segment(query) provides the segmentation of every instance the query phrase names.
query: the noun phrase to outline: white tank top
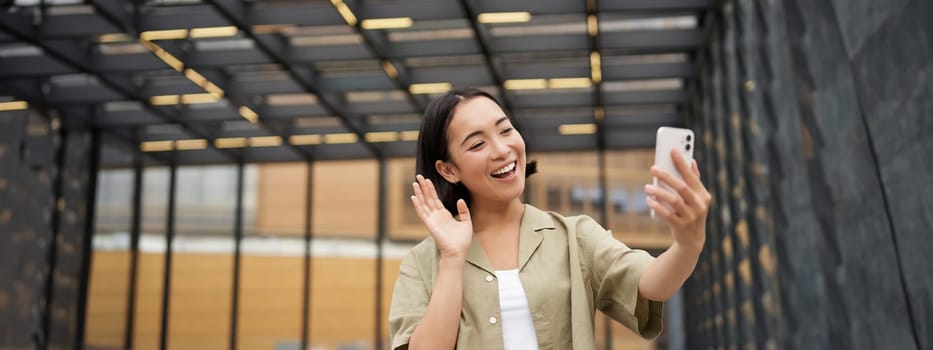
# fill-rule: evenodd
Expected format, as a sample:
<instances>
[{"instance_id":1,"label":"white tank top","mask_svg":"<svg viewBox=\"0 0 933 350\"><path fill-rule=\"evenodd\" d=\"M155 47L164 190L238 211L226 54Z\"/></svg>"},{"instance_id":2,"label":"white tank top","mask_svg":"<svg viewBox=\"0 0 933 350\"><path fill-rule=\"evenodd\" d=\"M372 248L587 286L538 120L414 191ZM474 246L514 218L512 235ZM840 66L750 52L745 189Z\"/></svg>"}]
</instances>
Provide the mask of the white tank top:
<instances>
[{"instance_id":1,"label":"white tank top","mask_svg":"<svg viewBox=\"0 0 933 350\"><path fill-rule=\"evenodd\" d=\"M501 314L501 322L504 345L504 350L537 350L538 346L535 329L524 289L519 278L519 269L495 271L498 278L499 299Z\"/></svg>"}]
</instances>

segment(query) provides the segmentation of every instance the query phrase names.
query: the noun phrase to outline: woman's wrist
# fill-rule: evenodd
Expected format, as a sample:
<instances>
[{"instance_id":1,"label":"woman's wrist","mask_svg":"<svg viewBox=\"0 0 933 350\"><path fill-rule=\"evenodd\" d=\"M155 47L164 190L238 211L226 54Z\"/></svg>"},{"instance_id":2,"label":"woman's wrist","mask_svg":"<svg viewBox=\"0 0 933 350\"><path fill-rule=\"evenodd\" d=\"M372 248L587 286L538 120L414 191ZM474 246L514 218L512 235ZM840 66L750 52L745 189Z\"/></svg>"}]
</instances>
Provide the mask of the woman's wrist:
<instances>
[{"instance_id":1,"label":"woman's wrist","mask_svg":"<svg viewBox=\"0 0 933 350\"><path fill-rule=\"evenodd\" d=\"M439 261L439 268L443 270L444 269L462 269L466 262L465 255L458 255L460 254L452 255L445 255L443 253Z\"/></svg>"},{"instance_id":2,"label":"woman's wrist","mask_svg":"<svg viewBox=\"0 0 933 350\"><path fill-rule=\"evenodd\" d=\"M669 249L673 251L676 255L697 260L702 252L704 242L686 244L675 241Z\"/></svg>"}]
</instances>

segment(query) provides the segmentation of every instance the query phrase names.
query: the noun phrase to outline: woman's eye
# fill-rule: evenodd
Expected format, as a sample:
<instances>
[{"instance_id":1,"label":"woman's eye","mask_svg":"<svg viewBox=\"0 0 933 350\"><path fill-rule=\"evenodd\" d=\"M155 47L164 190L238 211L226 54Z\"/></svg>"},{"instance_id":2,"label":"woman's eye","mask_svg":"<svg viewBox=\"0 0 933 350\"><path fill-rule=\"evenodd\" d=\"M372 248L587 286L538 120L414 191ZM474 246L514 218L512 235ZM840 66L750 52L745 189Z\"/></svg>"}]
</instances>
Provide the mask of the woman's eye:
<instances>
[{"instance_id":1,"label":"woman's eye","mask_svg":"<svg viewBox=\"0 0 933 350\"><path fill-rule=\"evenodd\" d=\"M500 133L504 135L510 133L514 129L510 127L505 129Z\"/></svg>"},{"instance_id":2,"label":"woman's eye","mask_svg":"<svg viewBox=\"0 0 933 350\"><path fill-rule=\"evenodd\" d=\"M469 147L469 150L475 150L480 148L483 144L483 142L479 142Z\"/></svg>"}]
</instances>

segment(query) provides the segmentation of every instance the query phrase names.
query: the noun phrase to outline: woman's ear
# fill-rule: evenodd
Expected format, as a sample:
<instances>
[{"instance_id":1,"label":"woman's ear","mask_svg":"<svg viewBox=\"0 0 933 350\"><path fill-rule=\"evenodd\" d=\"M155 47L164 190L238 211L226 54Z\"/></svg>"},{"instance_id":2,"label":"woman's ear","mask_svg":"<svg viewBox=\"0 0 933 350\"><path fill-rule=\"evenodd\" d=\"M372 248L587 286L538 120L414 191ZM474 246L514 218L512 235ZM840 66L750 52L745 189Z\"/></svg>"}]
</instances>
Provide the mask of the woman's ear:
<instances>
[{"instance_id":1,"label":"woman's ear","mask_svg":"<svg viewBox=\"0 0 933 350\"><path fill-rule=\"evenodd\" d=\"M451 163L440 160L435 161L435 167L437 171L444 179L453 184L459 183L459 176L458 171L455 166Z\"/></svg>"}]
</instances>

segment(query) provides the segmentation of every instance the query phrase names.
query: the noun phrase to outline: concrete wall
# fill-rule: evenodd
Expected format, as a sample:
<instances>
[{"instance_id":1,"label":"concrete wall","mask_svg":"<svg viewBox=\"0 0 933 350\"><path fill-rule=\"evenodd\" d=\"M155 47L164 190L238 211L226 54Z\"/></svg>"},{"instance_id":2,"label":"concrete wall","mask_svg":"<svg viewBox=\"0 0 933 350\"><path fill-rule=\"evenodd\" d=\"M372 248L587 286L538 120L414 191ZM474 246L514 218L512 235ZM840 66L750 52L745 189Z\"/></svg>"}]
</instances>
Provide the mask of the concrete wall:
<instances>
[{"instance_id":1,"label":"concrete wall","mask_svg":"<svg viewBox=\"0 0 933 350\"><path fill-rule=\"evenodd\" d=\"M883 2L812 0L766 1L725 1L705 17L711 47L698 57L702 78L695 85L694 126L704 138L698 153L706 180L717 196L711 215L708 244L698 271L687 286L689 348L744 347L790 349L913 349L933 347L930 289L933 283L930 234L933 229L931 138L933 131L931 77L933 71L933 28L927 19L933 16L933 2L913 0Z\"/></svg>"}]
</instances>

